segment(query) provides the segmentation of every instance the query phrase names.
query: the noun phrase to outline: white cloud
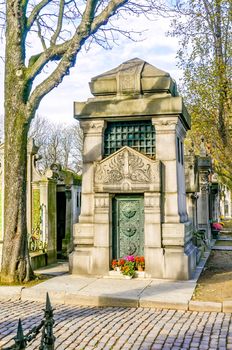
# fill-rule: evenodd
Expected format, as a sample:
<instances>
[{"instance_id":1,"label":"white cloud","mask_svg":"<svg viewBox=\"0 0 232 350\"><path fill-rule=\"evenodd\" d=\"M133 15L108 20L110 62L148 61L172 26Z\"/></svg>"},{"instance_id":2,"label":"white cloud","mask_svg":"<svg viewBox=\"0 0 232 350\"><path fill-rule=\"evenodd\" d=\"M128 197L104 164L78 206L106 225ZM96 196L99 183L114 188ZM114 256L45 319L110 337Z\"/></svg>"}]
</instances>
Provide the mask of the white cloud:
<instances>
[{"instance_id":1,"label":"white cloud","mask_svg":"<svg viewBox=\"0 0 232 350\"><path fill-rule=\"evenodd\" d=\"M73 121L73 102L85 100L91 96L88 84L91 78L115 67L127 60L138 57L161 69L169 72L174 79L178 80L180 73L176 66L176 53L178 44L177 39L165 36L165 32L168 30L169 20L164 18L156 21L145 21L143 17L132 20L130 24L138 30L148 29L143 35L145 39L139 42L133 42L123 38L120 41L120 45L115 47L111 50L107 51L100 47L93 47L89 52L81 51L77 57L76 66L70 72L69 76L65 77L61 85L44 97L38 110L39 114L60 122ZM4 70L3 63L0 62L0 113L3 113L3 72Z\"/></svg>"}]
</instances>

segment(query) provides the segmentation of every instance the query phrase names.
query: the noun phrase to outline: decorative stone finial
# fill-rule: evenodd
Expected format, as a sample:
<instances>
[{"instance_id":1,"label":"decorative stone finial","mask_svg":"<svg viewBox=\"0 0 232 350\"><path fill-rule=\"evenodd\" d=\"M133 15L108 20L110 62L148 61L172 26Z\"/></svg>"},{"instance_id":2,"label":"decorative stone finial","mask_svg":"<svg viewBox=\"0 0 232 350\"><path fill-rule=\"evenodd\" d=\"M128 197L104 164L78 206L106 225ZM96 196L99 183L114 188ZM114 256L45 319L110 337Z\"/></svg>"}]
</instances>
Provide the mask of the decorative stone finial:
<instances>
[{"instance_id":1,"label":"decorative stone finial","mask_svg":"<svg viewBox=\"0 0 232 350\"><path fill-rule=\"evenodd\" d=\"M207 155L207 153L204 141L204 136L201 136L200 152L200 154L201 157L206 157Z\"/></svg>"}]
</instances>

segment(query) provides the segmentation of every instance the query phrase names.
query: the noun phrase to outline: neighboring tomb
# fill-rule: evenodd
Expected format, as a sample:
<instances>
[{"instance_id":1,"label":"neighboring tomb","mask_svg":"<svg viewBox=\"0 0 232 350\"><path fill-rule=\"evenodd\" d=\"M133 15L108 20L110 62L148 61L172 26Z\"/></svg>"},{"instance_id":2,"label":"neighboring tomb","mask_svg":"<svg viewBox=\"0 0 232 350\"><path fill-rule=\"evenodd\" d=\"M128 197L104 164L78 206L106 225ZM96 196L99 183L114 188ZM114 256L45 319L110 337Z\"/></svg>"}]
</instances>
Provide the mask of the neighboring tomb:
<instances>
[{"instance_id":1,"label":"neighboring tomb","mask_svg":"<svg viewBox=\"0 0 232 350\"><path fill-rule=\"evenodd\" d=\"M65 170L61 169L60 165L54 164L42 174L37 170L36 166L38 147L35 146L33 139L29 139L27 149L27 222L28 242L32 267L37 268L57 261L57 258L66 258L73 248L72 245L73 224L77 222L80 210L80 195L81 189L80 176L69 170ZM4 143L0 147L0 260L1 258L3 239L4 234L3 229L3 190L4 184L3 177Z\"/></svg>"},{"instance_id":2,"label":"neighboring tomb","mask_svg":"<svg viewBox=\"0 0 232 350\"><path fill-rule=\"evenodd\" d=\"M78 224L74 225L74 250L70 257L70 271L77 274L92 275L108 275L112 259L122 257L129 254L145 256L146 266L146 275L158 278L190 279L196 267L196 249L192 242L192 227L187 215L186 202L183 143L187 131L190 127L190 118L184 105L182 97L178 96L175 83L168 74L139 59L133 59L122 64L116 68L92 79L90 84L91 92L95 96L82 103L76 102L74 108L75 117L79 120L84 133L82 191L82 206Z\"/></svg>"}]
</instances>

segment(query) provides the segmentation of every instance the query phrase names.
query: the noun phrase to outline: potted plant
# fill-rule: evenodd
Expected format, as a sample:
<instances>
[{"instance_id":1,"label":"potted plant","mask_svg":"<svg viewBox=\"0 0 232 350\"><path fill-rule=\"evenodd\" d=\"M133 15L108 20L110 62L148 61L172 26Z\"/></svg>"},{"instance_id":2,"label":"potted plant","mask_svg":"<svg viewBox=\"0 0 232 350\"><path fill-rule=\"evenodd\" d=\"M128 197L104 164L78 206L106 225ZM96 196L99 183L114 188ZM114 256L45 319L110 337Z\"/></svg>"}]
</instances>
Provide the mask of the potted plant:
<instances>
[{"instance_id":1,"label":"potted plant","mask_svg":"<svg viewBox=\"0 0 232 350\"><path fill-rule=\"evenodd\" d=\"M204 246L205 244L205 231L203 230L197 230L199 231L194 231L193 234L193 244L198 247Z\"/></svg>"},{"instance_id":2,"label":"potted plant","mask_svg":"<svg viewBox=\"0 0 232 350\"><path fill-rule=\"evenodd\" d=\"M113 260L111 265L113 270L117 271L118 267L119 269L118 260L115 259Z\"/></svg>"},{"instance_id":3,"label":"potted plant","mask_svg":"<svg viewBox=\"0 0 232 350\"><path fill-rule=\"evenodd\" d=\"M131 261L126 261L124 265L123 267L122 265L121 271L123 275L127 278L132 279L130 278L134 277L135 273L135 263Z\"/></svg>"},{"instance_id":4,"label":"potted plant","mask_svg":"<svg viewBox=\"0 0 232 350\"><path fill-rule=\"evenodd\" d=\"M120 258L119 260L118 258L118 266L120 270L121 270L124 265L126 261L124 258Z\"/></svg>"},{"instance_id":5,"label":"potted plant","mask_svg":"<svg viewBox=\"0 0 232 350\"><path fill-rule=\"evenodd\" d=\"M212 237L215 239L217 239L219 235L220 229L221 231L223 227L220 223L214 222L212 225Z\"/></svg>"},{"instance_id":6,"label":"potted plant","mask_svg":"<svg viewBox=\"0 0 232 350\"><path fill-rule=\"evenodd\" d=\"M145 267L145 261L144 256L138 256L136 257L135 258L135 265L137 270L140 271L144 271Z\"/></svg>"}]
</instances>

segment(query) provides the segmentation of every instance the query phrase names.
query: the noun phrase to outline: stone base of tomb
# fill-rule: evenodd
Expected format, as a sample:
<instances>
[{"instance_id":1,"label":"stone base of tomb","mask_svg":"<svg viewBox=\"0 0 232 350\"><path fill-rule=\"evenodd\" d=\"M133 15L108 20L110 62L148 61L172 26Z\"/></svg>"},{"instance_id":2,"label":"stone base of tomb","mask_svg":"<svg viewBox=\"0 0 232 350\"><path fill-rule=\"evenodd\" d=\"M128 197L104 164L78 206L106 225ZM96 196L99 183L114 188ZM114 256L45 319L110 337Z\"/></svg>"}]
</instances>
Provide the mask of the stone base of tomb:
<instances>
[{"instance_id":1,"label":"stone base of tomb","mask_svg":"<svg viewBox=\"0 0 232 350\"><path fill-rule=\"evenodd\" d=\"M193 276L196 266L197 248L192 244L191 237L191 225L188 223L166 223L162 225L163 232L162 237L163 247L158 247L147 244L144 248L144 253L146 265L146 275L150 277L155 278L178 280L188 280ZM105 244L105 246L96 246L94 243L95 239L91 233L93 230L93 224L85 224L75 224L75 230L76 234L74 242L75 246L75 250L69 255L69 265L70 273L81 275L103 276L109 273L111 262L111 256L112 246ZM146 240L146 230L145 232L145 242Z\"/></svg>"},{"instance_id":2,"label":"stone base of tomb","mask_svg":"<svg viewBox=\"0 0 232 350\"><path fill-rule=\"evenodd\" d=\"M30 263L33 270L39 269L39 268L47 266L47 253L39 252L32 252L34 253L30 253Z\"/></svg>"}]
</instances>

